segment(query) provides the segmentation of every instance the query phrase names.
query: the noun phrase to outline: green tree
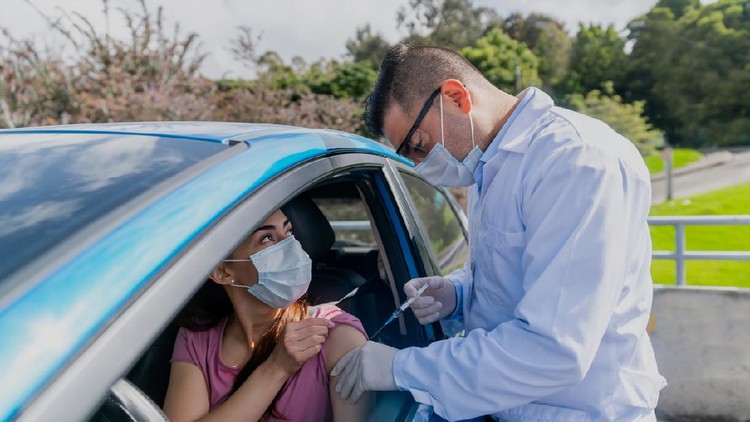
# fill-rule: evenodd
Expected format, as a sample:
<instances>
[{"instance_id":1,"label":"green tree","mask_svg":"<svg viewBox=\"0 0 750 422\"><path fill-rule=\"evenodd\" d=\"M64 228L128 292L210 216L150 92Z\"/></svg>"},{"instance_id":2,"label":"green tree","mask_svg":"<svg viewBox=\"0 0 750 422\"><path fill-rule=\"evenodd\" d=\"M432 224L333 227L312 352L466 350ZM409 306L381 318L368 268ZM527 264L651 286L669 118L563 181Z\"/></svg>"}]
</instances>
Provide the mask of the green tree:
<instances>
[{"instance_id":1,"label":"green tree","mask_svg":"<svg viewBox=\"0 0 750 422\"><path fill-rule=\"evenodd\" d=\"M374 84L377 78L377 71L373 70L368 62L350 62L337 65L329 75L319 80L318 84L310 83L311 88L314 93L332 95L338 98L351 98L357 100L364 99Z\"/></svg>"},{"instance_id":2,"label":"green tree","mask_svg":"<svg viewBox=\"0 0 750 422\"><path fill-rule=\"evenodd\" d=\"M545 85L545 89L550 92L563 82L569 67L569 58L571 46L571 40L566 31L563 23L543 14L533 13L525 17L519 13L514 13L504 20L503 29L514 39L527 45L539 59L539 74Z\"/></svg>"},{"instance_id":3,"label":"green tree","mask_svg":"<svg viewBox=\"0 0 750 422\"><path fill-rule=\"evenodd\" d=\"M460 51L488 80L500 89L509 93L516 93L520 90L532 85L542 85L538 73L538 58L524 44L513 39L498 28L493 28L483 37L478 40L475 46L465 48Z\"/></svg>"},{"instance_id":4,"label":"green tree","mask_svg":"<svg viewBox=\"0 0 750 422\"><path fill-rule=\"evenodd\" d=\"M373 70L367 63L346 63L336 68L331 82L333 95L339 98L345 98L364 99L376 82L377 76L377 71Z\"/></svg>"},{"instance_id":5,"label":"green tree","mask_svg":"<svg viewBox=\"0 0 750 422\"><path fill-rule=\"evenodd\" d=\"M566 83L568 93L581 93L601 88L603 83L607 81L614 81L617 87L624 76L626 71L627 57L625 50L625 40L619 36L611 24L606 28L594 24L587 26L580 24L578 32L571 49L570 70Z\"/></svg>"},{"instance_id":6,"label":"green tree","mask_svg":"<svg viewBox=\"0 0 750 422\"><path fill-rule=\"evenodd\" d=\"M750 17L746 11L746 0L721 0L704 6L683 7L681 16L676 15L672 7L664 7L661 2L644 16L637 19L629 25L634 29L631 35L634 42L624 93L629 100L638 99L648 101L646 111L655 125L665 131L670 143L688 146L725 146L750 144L750 105L747 101L746 91L750 83Z\"/></svg>"},{"instance_id":7,"label":"green tree","mask_svg":"<svg viewBox=\"0 0 750 422\"><path fill-rule=\"evenodd\" d=\"M397 13L397 26L407 31L407 36L402 40L406 42L439 45L456 50L473 44L486 32L487 28L499 24L500 20L492 8L475 6L471 0L409 0L409 7L401 7Z\"/></svg>"},{"instance_id":8,"label":"green tree","mask_svg":"<svg viewBox=\"0 0 750 422\"><path fill-rule=\"evenodd\" d=\"M628 61L626 73L619 89L626 101L645 100L646 104L645 112L653 124L666 132L668 138L672 138L673 126L664 113L669 106L669 98L657 96L653 89L658 81L668 77L671 64L674 42L679 30L674 14L669 8L655 7L650 10L648 14L633 21L628 25L629 33L629 39L634 42Z\"/></svg>"},{"instance_id":9,"label":"green tree","mask_svg":"<svg viewBox=\"0 0 750 422\"><path fill-rule=\"evenodd\" d=\"M281 57L277 52L269 50L259 56L257 60L257 79L261 82L276 89L297 88L305 83L297 70L300 68L299 59L295 60L296 66L285 63Z\"/></svg>"},{"instance_id":10,"label":"green tree","mask_svg":"<svg viewBox=\"0 0 750 422\"><path fill-rule=\"evenodd\" d=\"M701 4L700 0L659 0L655 6L657 8L666 8L670 10L673 14L678 19L691 10L699 8Z\"/></svg>"},{"instance_id":11,"label":"green tree","mask_svg":"<svg viewBox=\"0 0 750 422\"><path fill-rule=\"evenodd\" d=\"M368 63L373 70L378 70L381 62L387 51L390 47L390 43L385 40L380 33L373 33L369 24L364 26L357 28L356 33L354 38L347 40L346 44L347 54L355 63Z\"/></svg>"},{"instance_id":12,"label":"green tree","mask_svg":"<svg viewBox=\"0 0 750 422\"><path fill-rule=\"evenodd\" d=\"M655 148L663 142L663 133L651 125L643 114L645 105L643 101L637 101L631 104L623 103L622 98L614 93L613 85L610 81L603 85L603 90L592 90L585 95L579 94L572 94L567 97L567 102L573 109L586 115L600 119L609 125L616 131L634 143L643 156L654 154Z\"/></svg>"}]
</instances>

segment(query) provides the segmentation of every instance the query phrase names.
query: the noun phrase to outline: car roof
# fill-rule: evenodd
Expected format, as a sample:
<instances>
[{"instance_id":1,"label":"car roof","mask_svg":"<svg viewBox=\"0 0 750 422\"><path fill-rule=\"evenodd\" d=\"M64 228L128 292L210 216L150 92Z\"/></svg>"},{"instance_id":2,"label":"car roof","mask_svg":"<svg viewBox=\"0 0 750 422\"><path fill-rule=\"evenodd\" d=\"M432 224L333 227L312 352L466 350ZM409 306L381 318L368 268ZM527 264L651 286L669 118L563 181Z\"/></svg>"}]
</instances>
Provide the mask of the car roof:
<instances>
[{"instance_id":1,"label":"car roof","mask_svg":"<svg viewBox=\"0 0 750 422\"><path fill-rule=\"evenodd\" d=\"M165 267L184 246L199 236L210 224L270 179L305 161L332 153L351 152L380 155L404 162L391 148L359 136L328 129L309 129L278 125L212 122L151 122L145 123L89 124L0 130L0 147L6 134L55 134L124 135L136 142L141 138L171 138L177 142L199 141L230 145L236 142L249 145L237 154L231 154L217 164L170 187L168 191L128 218L120 221L103 236L87 243L48 273L43 274L33 285L9 300L0 297L0 358L0 419L12 418L31 397L86 344L88 338L106 322L113 310L125 303L156 273ZM130 245L142 246L150 252L143 255L143 250Z\"/></svg>"},{"instance_id":2,"label":"car roof","mask_svg":"<svg viewBox=\"0 0 750 422\"><path fill-rule=\"evenodd\" d=\"M0 130L0 135L12 133L48 133L52 134L75 133L87 133L137 135L190 139L221 143L227 143L233 140L251 140L254 136L267 135L283 136L292 133L306 133L312 136L323 134L332 134L351 139L356 138L366 142L358 147L371 151L365 144L369 142L375 145L381 145L373 141L363 137L331 129L312 129L286 125L259 123L197 121L156 121L152 122L94 123L44 126ZM384 151L376 147L375 151L379 153L388 152L389 148ZM389 154L396 158L395 154Z\"/></svg>"},{"instance_id":3,"label":"car roof","mask_svg":"<svg viewBox=\"0 0 750 422\"><path fill-rule=\"evenodd\" d=\"M305 129L288 126L268 124L256 124L232 122L191 122L187 121L173 122L159 121L155 122L94 123L45 126L1 130L0 134L7 133L92 133L141 135L202 140L206 141L224 143L234 138L248 136L263 131L272 131L276 133L282 133L286 131L297 131Z\"/></svg>"},{"instance_id":4,"label":"car roof","mask_svg":"<svg viewBox=\"0 0 750 422\"><path fill-rule=\"evenodd\" d=\"M127 135L144 136L204 141L208 142L230 144L234 142L246 142L250 144L257 139L272 137L282 139L291 135L322 139L326 150L332 152L338 150L348 150L352 152L370 153L388 157L412 166L412 163L397 155L393 149L370 139L357 135L332 129L314 129L285 125L257 123L198 121L156 121L148 122L99 123L59 125L6 129L0 129L0 135L17 134L94 134Z\"/></svg>"}]
</instances>

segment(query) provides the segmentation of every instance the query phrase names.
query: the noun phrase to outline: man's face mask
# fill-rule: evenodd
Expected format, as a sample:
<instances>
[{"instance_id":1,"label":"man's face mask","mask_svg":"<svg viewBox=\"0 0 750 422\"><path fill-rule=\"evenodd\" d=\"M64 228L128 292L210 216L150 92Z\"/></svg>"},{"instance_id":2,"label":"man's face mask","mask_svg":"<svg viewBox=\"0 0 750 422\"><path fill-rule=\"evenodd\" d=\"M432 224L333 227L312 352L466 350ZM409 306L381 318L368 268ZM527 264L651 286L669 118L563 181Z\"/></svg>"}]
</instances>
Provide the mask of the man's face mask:
<instances>
[{"instance_id":1,"label":"man's face mask","mask_svg":"<svg viewBox=\"0 0 750 422\"><path fill-rule=\"evenodd\" d=\"M483 153L475 143L473 119L470 111L468 114L473 148L463 160L459 162L445 147L443 100L442 93L439 97L440 105L441 144L435 144L424 160L415 167L416 172L434 186L445 187L464 187L469 186L475 183L474 176L474 172Z\"/></svg>"},{"instance_id":2,"label":"man's face mask","mask_svg":"<svg viewBox=\"0 0 750 422\"><path fill-rule=\"evenodd\" d=\"M312 262L300 244L292 235L276 244L249 256L249 260L224 260L228 262L252 261L259 274L258 282L251 286L232 284L230 286L246 288L248 292L264 303L274 308L286 308L302 297L308 289L311 279Z\"/></svg>"}]
</instances>

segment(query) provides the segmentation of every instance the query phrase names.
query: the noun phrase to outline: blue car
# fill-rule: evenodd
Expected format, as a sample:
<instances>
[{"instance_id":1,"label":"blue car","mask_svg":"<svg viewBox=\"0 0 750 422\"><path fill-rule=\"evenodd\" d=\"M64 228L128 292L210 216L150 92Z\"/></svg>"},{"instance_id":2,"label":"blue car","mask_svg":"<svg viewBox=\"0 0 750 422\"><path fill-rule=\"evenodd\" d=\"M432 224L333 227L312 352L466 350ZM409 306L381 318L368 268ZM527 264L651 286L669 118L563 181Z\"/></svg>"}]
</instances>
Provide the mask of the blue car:
<instances>
[{"instance_id":1,"label":"blue car","mask_svg":"<svg viewBox=\"0 0 750 422\"><path fill-rule=\"evenodd\" d=\"M58 421L65 420L163 420L162 406L168 382L172 349L177 330L174 318L206 280L207 273L271 213L282 206L295 227L295 234L314 262L313 279L306 297L313 304L336 302L352 291L356 292L338 305L357 316L371 336L404 299L402 284L414 277L447 273L463 265L467 252L465 218L451 196L419 179L410 164L379 143L348 133L273 125L195 122L164 122L54 126L0 131L0 381L0 420ZM438 323L424 327L408 312L372 339L397 347L424 346L447 335ZM372 421L411 420L418 406L407 392L377 393Z\"/></svg>"}]
</instances>

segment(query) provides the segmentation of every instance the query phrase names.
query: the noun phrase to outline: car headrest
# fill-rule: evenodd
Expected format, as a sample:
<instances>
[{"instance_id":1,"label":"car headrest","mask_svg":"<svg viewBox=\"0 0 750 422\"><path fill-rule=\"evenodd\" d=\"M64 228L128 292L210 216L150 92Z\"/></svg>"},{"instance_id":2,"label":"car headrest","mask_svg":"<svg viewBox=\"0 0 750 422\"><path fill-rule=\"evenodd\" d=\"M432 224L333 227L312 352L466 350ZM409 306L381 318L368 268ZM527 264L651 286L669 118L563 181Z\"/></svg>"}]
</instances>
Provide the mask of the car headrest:
<instances>
[{"instance_id":1,"label":"car headrest","mask_svg":"<svg viewBox=\"0 0 750 422\"><path fill-rule=\"evenodd\" d=\"M319 262L328 254L335 240L335 234L330 224L325 216L309 196L305 194L301 194L282 206L282 210L289 219L292 224L295 238L300 242L303 248L314 262Z\"/></svg>"}]
</instances>

